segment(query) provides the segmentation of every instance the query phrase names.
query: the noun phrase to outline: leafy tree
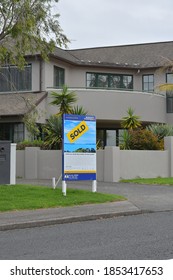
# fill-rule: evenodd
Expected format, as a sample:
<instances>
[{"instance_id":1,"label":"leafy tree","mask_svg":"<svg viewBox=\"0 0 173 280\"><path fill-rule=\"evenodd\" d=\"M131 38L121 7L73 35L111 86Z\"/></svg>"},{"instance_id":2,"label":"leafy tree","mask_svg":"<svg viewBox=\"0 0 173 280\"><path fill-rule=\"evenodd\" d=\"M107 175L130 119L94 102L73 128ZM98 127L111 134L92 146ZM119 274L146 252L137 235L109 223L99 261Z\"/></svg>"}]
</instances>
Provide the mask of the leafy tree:
<instances>
[{"instance_id":1,"label":"leafy tree","mask_svg":"<svg viewBox=\"0 0 173 280\"><path fill-rule=\"evenodd\" d=\"M0 64L13 64L18 65L21 69L25 63L25 55L30 54L36 53L41 55L45 59L47 59L50 52L52 52L55 46L56 45L61 47L62 45L66 46L69 41L63 33L58 20L59 18L59 14L54 14L52 10L57 10L52 8L60 0L1 0L0 3Z\"/></svg>"},{"instance_id":2,"label":"leafy tree","mask_svg":"<svg viewBox=\"0 0 173 280\"><path fill-rule=\"evenodd\" d=\"M65 85L64 85L61 93L54 92L50 93L54 100L49 104L56 105L58 107L59 111L57 114L57 115L70 114L71 114L73 109L72 105L77 101L77 99L76 95L74 91L69 91L67 86Z\"/></svg>"},{"instance_id":3,"label":"leafy tree","mask_svg":"<svg viewBox=\"0 0 173 280\"><path fill-rule=\"evenodd\" d=\"M121 122L121 126L126 129L135 129L140 127L141 125L140 116L134 115L134 111L130 106L127 111L127 113L128 115L122 118Z\"/></svg>"}]
</instances>

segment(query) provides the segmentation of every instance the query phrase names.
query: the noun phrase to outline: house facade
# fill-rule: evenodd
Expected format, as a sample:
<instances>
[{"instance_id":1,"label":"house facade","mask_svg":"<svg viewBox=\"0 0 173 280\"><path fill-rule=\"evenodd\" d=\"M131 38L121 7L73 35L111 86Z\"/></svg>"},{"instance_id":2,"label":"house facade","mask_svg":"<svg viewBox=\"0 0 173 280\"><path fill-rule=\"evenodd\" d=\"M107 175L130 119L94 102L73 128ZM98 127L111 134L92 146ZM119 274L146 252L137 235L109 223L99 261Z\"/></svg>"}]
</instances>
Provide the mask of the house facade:
<instances>
[{"instance_id":1,"label":"house facade","mask_svg":"<svg viewBox=\"0 0 173 280\"><path fill-rule=\"evenodd\" d=\"M52 91L60 92L63 84L67 85L70 91L75 91L78 99L77 105L84 107L88 112L88 114L95 115L97 120L97 137L102 146L113 146L117 144L116 141L121 132L121 127L120 122L123 116L126 116L127 109L131 107L135 110L135 114L140 115L143 126L153 123L166 123L173 124L173 96L171 92L159 92L158 85L165 83L173 83L173 70L172 66L173 56L173 42L165 42L129 45L71 50L55 49L54 53L50 55L49 61L43 61L38 54L26 58L28 63L23 71L19 71L15 66L5 66L0 68L0 139L15 142L22 141L28 137L23 120L24 115L30 111L32 103L41 112L38 116L38 123L45 123L48 118L53 114L57 113L57 107L50 104Z\"/></svg>"}]
</instances>

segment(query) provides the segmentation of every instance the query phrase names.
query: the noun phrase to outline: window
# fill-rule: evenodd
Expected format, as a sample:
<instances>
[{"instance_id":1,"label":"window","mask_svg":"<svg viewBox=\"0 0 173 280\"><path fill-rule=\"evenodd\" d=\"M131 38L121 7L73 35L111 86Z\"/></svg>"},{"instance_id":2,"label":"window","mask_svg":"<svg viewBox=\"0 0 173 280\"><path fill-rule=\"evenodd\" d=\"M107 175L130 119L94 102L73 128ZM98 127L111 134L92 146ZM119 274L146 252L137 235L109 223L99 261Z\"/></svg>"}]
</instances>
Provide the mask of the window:
<instances>
[{"instance_id":1,"label":"window","mask_svg":"<svg viewBox=\"0 0 173 280\"><path fill-rule=\"evenodd\" d=\"M142 83L143 83L142 85L143 91L152 92L154 91L154 75L152 74L150 75L143 75L143 79Z\"/></svg>"},{"instance_id":2,"label":"window","mask_svg":"<svg viewBox=\"0 0 173 280\"><path fill-rule=\"evenodd\" d=\"M24 140L24 124L22 123L0 123L0 139L3 140L8 140L16 143Z\"/></svg>"},{"instance_id":3,"label":"window","mask_svg":"<svg viewBox=\"0 0 173 280\"><path fill-rule=\"evenodd\" d=\"M119 144L119 131L122 131L119 129L110 129L102 128L104 129L99 128L98 130L97 128L97 144L98 148L102 148L102 149L106 146L118 146Z\"/></svg>"},{"instance_id":4,"label":"window","mask_svg":"<svg viewBox=\"0 0 173 280\"><path fill-rule=\"evenodd\" d=\"M13 141L16 142L22 142L24 139L24 124L22 123L15 123L13 126Z\"/></svg>"},{"instance_id":5,"label":"window","mask_svg":"<svg viewBox=\"0 0 173 280\"><path fill-rule=\"evenodd\" d=\"M26 66L25 66L23 70L19 70L16 66L10 66L0 67L0 92L22 91L32 90L31 89L32 73L31 64L30 64Z\"/></svg>"},{"instance_id":6,"label":"window","mask_svg":"<svg viewBox=\"0 0 173 280\"><path fill-rule=\"evenodd\" d=\"M62 87L64 85L65 77L65 73L64 69L56 66L54 66L54 87Z\"/></svg>"},{"instance_id":7,"label":"window","mask_svg":"<svg viewBox=\"0 0 173 280\"><path fill-rule=\"evenodd\" d=\"M87 88L107 88L112 89L110 88L117 89L133 89L133 76L131 75L116 74L104 73L87 73L86 76L86 84Z\"/></svg>"},{"instance_id":8,"label":"window","mask_svg":"<svg viewBox=\"0 0 173 280\"><path fill-rule=\"evenodd\" d=\"M166 99L167 113L173 113L173 91L166 91ZM166 83L171 84L173 84L173 73L167 73L166 76Z\"/></svg>"}]
</instances>

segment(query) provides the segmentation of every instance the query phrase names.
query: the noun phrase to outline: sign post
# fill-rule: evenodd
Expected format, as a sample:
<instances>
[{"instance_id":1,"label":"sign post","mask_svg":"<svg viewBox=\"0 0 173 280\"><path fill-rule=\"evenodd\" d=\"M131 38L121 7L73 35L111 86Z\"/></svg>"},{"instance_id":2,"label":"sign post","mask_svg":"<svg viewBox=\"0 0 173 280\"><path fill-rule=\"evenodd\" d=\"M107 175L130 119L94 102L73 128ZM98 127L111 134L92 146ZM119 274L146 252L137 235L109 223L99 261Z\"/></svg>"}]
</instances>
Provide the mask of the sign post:
<instances>
[{"instance_id":1,"label":"sign post","mask_svg":"<svg viewBox=\"0 0 173 280\"><path fill-rule=\"evenodd\" d=\"M92 180L92 191L96 193L96 120L95 116L83 115L75 115L63 114L63 133L62 168L62 191L65 196L66 194L66 181L91 180Z\"/></svg>"}]
</instances>

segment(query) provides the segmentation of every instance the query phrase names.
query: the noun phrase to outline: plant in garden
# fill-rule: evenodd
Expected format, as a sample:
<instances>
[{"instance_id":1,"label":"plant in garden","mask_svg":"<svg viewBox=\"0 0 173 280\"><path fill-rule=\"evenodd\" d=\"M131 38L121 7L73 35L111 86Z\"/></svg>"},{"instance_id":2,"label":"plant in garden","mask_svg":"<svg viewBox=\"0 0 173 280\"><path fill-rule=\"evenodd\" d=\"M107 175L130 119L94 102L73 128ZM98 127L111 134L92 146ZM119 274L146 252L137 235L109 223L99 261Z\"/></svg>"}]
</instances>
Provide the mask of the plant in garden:
<instances>
[{"instance_id":1,"label":"plant in garden","mask_svg":"<svg viewBox=\"0 0 173 280\"><path fill-rule=\"evenodd\" d=\"M43 130L45 134L45 145L51 149L61 149L62 145L62 120L61 116L53 115L48 119L48 120L46 125L44 126Z\"/></svg>"},{"instance_id":2,"label":"plant in garden","mask_svg":"<svg viewBox=\"0 0 173 280\"><path fill-rule=\"evenodd\" d=\"M166 136L173 136L173 126L169 124L152 124L148 126L147 125L146 129L153 132L153 134L157 136L159 140L159 141L163 139Z\"/></svg>"},{"instance_id":3,"label":"plant in garden","mask_svg":"<svg viewBox=\"0 0 173 280\"><path fill-rule=\"evenodd\" d=\"M32 141L26 140L25 140L21 142L17 143L17 145L16 149L19 150L23 150L27 147L38 147L42 149L42 150L45 149L46 149L44 141L40 139L37 139Z\"/></svg>"},{"instance_id":4,"label":"plant in garden","mask_svg":"<svg viewBox=\"0 0 173 280\"><path fill-rule=\"evenodd\" d=\"M73 91L69 91L67 85L64 85L62 90L61 93L53 92L51 94L53 101L50 102L51 105L55 105L57 106L59 110L57 114L58 115L68 114L72 113L73 107L72 105L77 101L76 93Z\"/></svg>"},{"instance_id":5,"label":"plant in garden","mask_svg":"<svg viewBox=\"0 0 173 280\"><path fill-rule=\"evenodd\" d=\"M128 130L123 130L120 135L119 138L119 143L120 149L121 149L125 150L130 149L130 141L131 135Z\"/></svg>"},{"instance_id":6,"label":"plant in garden","mask_svg":"<svg viewBox=\"0 0 173 280\"><path fill-rule=\"evenodd\" d=\"M121 126L125 129L135 129L140 127L141 125L140 116L134 114L134 108L133 110L130 106L127 111L127 116L123 117L121 121Z\"/></svg>"},{"instance_id":7,"label":"plant in garden","mask_svg":"<svg viewBox=\"0 0 173 280\"><path fill-rule=\"evenodd\" d=\"M87 115L88 112L82 107L84 106L80 106L76 105L78 106L74 106L71 111L72 114L79 115Z\"/></svg>"},{"instance_id":8,"label":"plant in garden","mask_svg":"<svg viewBox=\"0 0 173 280\"><path fill-rule=\"evenodd\" d=\"M132 150L163 150L163 140L159 141L157 136L152 133L154 132L144 129L139 129L137 130L129 130L130 137L129 142L129 148Z\"/></svg>"}]
</instances>

